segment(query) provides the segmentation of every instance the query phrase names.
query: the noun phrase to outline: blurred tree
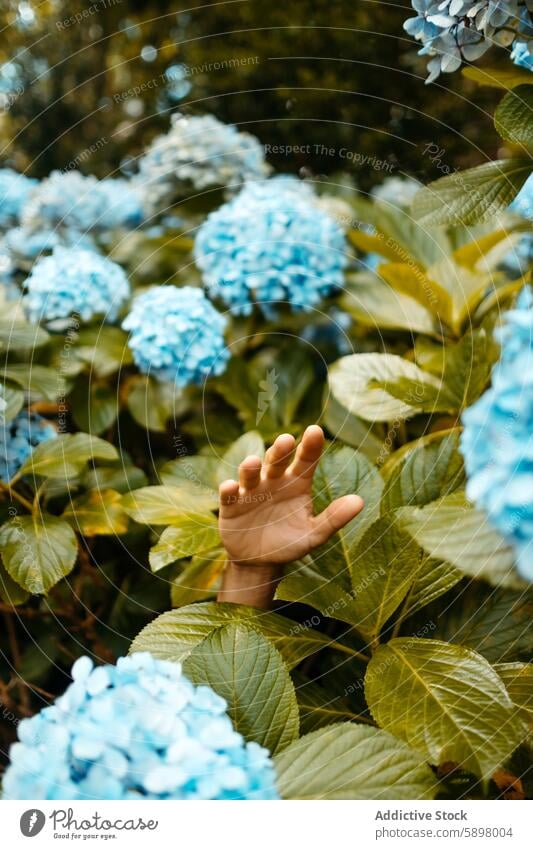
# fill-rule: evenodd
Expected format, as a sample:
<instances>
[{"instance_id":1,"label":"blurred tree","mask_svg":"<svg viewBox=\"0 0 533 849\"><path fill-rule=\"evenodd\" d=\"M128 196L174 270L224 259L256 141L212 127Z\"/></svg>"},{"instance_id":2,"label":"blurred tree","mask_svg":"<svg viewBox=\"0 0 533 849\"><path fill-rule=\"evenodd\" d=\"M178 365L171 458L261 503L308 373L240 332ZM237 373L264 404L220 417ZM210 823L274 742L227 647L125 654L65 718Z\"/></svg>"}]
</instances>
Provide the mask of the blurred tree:
<instances>
[{"instance_id":1,"label":"blurred tree","mask_svg":"<svg viewBox=\"0 0 533 849\"><path fill-rule=\"evenodd\" d=\"M425 62L401 27L411 8L407 0L392 5L369 0L356 4L347 0L301 0L296 4L278 6L264 0L229 0L225 3L197 2L196 7L167 0L48 0L38 4L6 0L0 15L4 36L0 54L0 141L3 161L41 177L53 168L75 167L102 175L111 174L129 155L138 155L154 135L167 129L169 113L179 107L188 112L210 112L257 135L266 146L268 158L280 171L330 174L341 169L351 174L364 189L383 178L383 172L409 172L423 179L440 176L439 166L465 167L495 154L498 141L488 114L498 95L493 90L476 88L458 74L444 76L433 86L424 86ZM503 51L496 51L489 61L506 59ZM423 154L429 144L434 145L432 156Z\"/></svg>"}]
</instances>

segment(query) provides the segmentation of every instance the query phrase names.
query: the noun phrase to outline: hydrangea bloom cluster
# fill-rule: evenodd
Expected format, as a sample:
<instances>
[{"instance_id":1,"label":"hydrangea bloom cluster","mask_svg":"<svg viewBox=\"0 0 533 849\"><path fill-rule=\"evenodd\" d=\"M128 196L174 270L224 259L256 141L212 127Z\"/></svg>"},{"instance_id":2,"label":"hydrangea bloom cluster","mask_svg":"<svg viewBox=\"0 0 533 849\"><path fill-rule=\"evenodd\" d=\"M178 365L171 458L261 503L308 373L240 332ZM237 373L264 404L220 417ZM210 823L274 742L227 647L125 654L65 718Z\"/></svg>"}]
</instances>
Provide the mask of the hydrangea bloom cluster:
<instances>
[{"instance_id":1,"label":"hydrangea bloom cluster","mask_svg":"<svg viewBox=\"0 0 533 849\"><path fill-rule=\"evenodd\" d=\"M74 248L56 247L51 255L43 257L37 261L26 281L27 292L24 301L31 319L35 321L46 320L64 319L76 314L84 321L88 321L95 316L105 316L107 320L114 320L123 304L130 295L130 287L126 274L120 266L109 259L93 251Z\"/></svg>"},{"instance_id":2,"label":"hydrangea bloom cluster","mask_svg":"<svg viewBox=\"0 0 533 849\"><path fill-rule=\"evenodd\" d=\"M267 315L273 315L275 303L287 302L295 309L309 309L319 303L324 296L343 283L343 270L347 263L347 249L344 232L335 219L318 207L308 186L283 177L256 184L250 183L233 199L208 216L199 229L195 243L195 258L209 293L223 301L234 314L250 314L254 300Z\"/></svg>"},{"instance_id":3,"label":"hydrangea bloom cluster","mask_svg":"<svg viewBox=\"0 0 533 849\"><path fill-rule=\"evenodd\" d=\"M248 179L259 179L265 177L269 170L264 158L263 150L258 140L250 134L239 131L234 125L226 125L210 115L189 117L176 114L172 116L172 126L167 134L156 138L140 160L138 179L154 207L175 196L185 196L193 190L201 191L218 187L238 187Z\"/></svg>"},{"instance_id":4,"label":"hydrangea bloom cluster","mask_svg":"<svg viewBox=\"0 0 533 849\"><path fill-rule=\"evenodd\" d=\"M522 236L518 242L506 255L503 261L510 271L518 276L527 272L533 261L533 233L527 233ZM510 210L533 222L533 176L530 176L515 199L510 206Z\"/></svg>"},{"instance_id":5,"label":"hydrangea bloom cluster","mask_svg":"<svg viewBox=\"0 0 533 849\"><path fill-rule=\"evenodd\" d=\"M263 800L279 798L275 786L275 775L268 751L253 742L245 743L241 735L235 731L226 710L226 702L207 686L193 686L183 674L179 664L155 659L148 653L137 653L117 661L116 665L95 667L87 656L77 660L72 669L73 682L56 702L30 719L23 719L18 726L19 741L10 750L11 763L6 772L3 785L6 799L110 799Z\"/></svg>"},{"instance_id":6,"label":"hydrangea bloom cluster","mask_svg":"<svg viewBox=\"0 0 533 849\"><path fill-rule=\"evenodd\" d=\"M374 199L383 203L403 209L410 207L414 197L421 188L422 184L414 178L408 177L388 177L380 184L371 190L371 195Z\"/></svg>"},{"instance_id":7,"label":"hydrangea bloom cluster","mask_svg":"<svg viewBox=\"0 0 533 849\"><path fill-rule=\"evenodd\" d=\"M31 179L8 168L0 169L0 227L8 227L17 222L22 209L37 184L37 180Z\"/></svg>"},{"instance_id":8,"label":"hydrangea bloom cluster","mask_svg":"<svg viewBox=\"0 0 533 849\"><path fill-rule=\"evenodd\" d=\"M87 250L97 250L90 235L71 229L58 230L54 229L33 230L26 227L16 227L11 229L5 234L4 241L5 246L15 260L21 260L32 263L41 254L51 252L56 246L77 247Z\"/></svg>"},{"instance_id":9,"label":"hydrangea bloom cluster","mask_svg":"<svg viewBox=\"0 0 533 849\"><path fill-rule=\"evenodd\" d=\"M532 0L412 0L412 5L417 15L404 23L404 28L410 35L423 44L420 54L432 57L428 65L429 76L427 82L435 80L441 72L452 72L457 70L464 61L474 61L482 56L494 43L508 48L516 41L522 41L533 34Z\"/></svg>"},{"instance_id":10,"label":"hydrangea bloom cluster","mask_svg":"<svg viewBox=\"0 0 533 849\"><path fill-rule=\"evenodd\" d=\"M140 193L131 182L122 178L98 180L95 176L85 176L74 170L64 172L56 171L43 181L32 195L22 211L22 222L26 227L36 230L59 226L82 232L117 228L138 226L144 218Z\"/></svg>"},{"instance_id":11,"label":"hydrangea bloom cluster","mask_svg":"<svg viewBox=\"0 0 533 849\"><path fill-rule=\"evenodd\" d=\"M130 333L129 344L136 364L142 372L152 374L158 379L172 381L181 387L194 383L199 384L210 376L219 375L225 370L230 354L225 345L224 334L226 320L210 303L201 289L191 287L155 286L137 297L130 312L121 326Z\"/></svg>"},{"instance_id":12,"label":"hydrangea bloom cluster","mask_svg":"<svg viewBox=\"0 0 533 849\"><path fill-rule=\"evenodd\" d=\"M533 581L533 292L527 287L522 292L514 309L506 314L504 324L498 333L502 348L500 361L493 371L492 387L471 407L462 416L464 428L461 443L468 479L467 496L486 512L490 522L515 546L518 569L526 579Z\"/></svg>"},{"instance_id":13,"label":"hydrangea bloom cluster","mask_svg":"<svg viewBox=\"0 0 533 849\"><path fill-rule=\"evenodd\" d=\"M7 483L18 471L37 445L57 436L56 430L47 420L36 414L22 411L13 419L7 422L2 421L0 428L0 479Z\"/></svg>"}]
</instances>

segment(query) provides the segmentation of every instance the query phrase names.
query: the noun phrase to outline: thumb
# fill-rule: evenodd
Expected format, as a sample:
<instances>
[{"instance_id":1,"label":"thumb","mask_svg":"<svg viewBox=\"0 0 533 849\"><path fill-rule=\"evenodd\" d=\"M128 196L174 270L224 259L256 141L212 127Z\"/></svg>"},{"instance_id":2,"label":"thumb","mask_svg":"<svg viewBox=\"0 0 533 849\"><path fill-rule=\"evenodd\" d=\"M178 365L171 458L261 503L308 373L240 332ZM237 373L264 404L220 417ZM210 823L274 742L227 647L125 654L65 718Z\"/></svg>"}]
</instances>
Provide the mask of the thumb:
<instances>
[{"instance_id":1,"label":"thumb","mask_svg":"<svg viewBox=\"0 0 533 849\"><path fill-rule=\"evenodd\" d=\"M335 500L317 516L312 519L312 530L311 539L313 548L326 542L332 535L343 527L361 512L364 506L363 499L357 495L346 495Z\"/></svg>"}]
</instances>

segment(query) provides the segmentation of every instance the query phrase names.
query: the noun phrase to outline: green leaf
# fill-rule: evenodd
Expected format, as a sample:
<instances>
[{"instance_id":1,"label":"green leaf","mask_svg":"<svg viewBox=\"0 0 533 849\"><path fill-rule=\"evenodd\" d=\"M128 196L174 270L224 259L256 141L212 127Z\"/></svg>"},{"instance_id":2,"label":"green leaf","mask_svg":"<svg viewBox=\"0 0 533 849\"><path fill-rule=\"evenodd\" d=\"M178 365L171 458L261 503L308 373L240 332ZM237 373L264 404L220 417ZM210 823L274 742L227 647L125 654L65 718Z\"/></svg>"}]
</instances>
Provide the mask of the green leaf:
<instances>
[{"instance_id":1,"label":"green leaf","mask_svg":"<svg viewBox=\"0 0 533 849\"><path fill-rule=\"evenodd\" d=\"M185 662L183 671L196 684L206 684L225 700L235 729L248 741L255 741L272 752L281 751L299 736L299 715L294 687L280 653L258 632L240 623L232 623L214 631L195 648Z\"/></svg>"},{"instance_id":2,"label":"green leaf","mask_svg":"<svg viewBox=\"0 0 533 849\"><path fill-rule=\"evenodd\" d=\"M533 123L532 119L533 107L533 85L521 85L507 94L499 104L495 112L494 121L496 130L503 139L512 143L528 146L533 145Z\"/></svg>"},{"instance_id":3,"label":"green leaf","mask_svg":"<svg viewBox=\"0 0 533 849\"><path fill-rule=\"evenodd\" d=\"M127 404L129 411L136 422L143 428L157 432L166 432L167 423L170 419L175 418L185 412L188 404L173 382L157 380L149 376L137 375L129 384L129 390L127 396Z\"/></svg>"},{"instance_id":4,"label":"green leaf","mask_svg":"<svg viewBox=\"0 0 533 849\"><path fill-rule=\"evenodd\" d=\"M348 412L326 389L324 403L322 423L329 433L345 444L359 450L372 462L376 462L384 450L382 441L373 433L371 425L352 413Z\"/></svg>"},{"instance_id":5,"label":"green leaf","mask_svg":"<svg viewBox=\"0 0 533 849\"><path fill-rule=\"evenodd\" d=\"M309 555L303 560L286 567L286 576L279 585L276 592L276 599L310 605L319 611L323 616L336 619L357 626L360 619L359 610L351 593L346 591L341 581L326 574L320 563L316 564Z\"/></svg>"},{"instance_id":6,"label":"green leaf","mask_svg":"<svg viewBox=\"0 0 533 849\"><path fill-rule=\"evenodd\" d=\"M186 513L177 517L173 525L164 530L155 546L151 548L149 555L150 566L153 572L159 571L163 567L180 559L208 551L220 545L220 539L217 520L212 514Z\"/></svg>"},{"instance_id":7,"label":"green leaf","mask_svg":"<svg viewBox=\"0 0 533 849\"><path fill-rule=\"evenodd\" d=\"M448 292L437 282L426 275L421 269L409 264L398 262L379 265L377 272L395 291L405 294L417 301L423 307L446 324L452 325L453 321L453 301Z\"/></svg>"},{"instance_id":8,"label":"green leaf","mask_svg":"<svg viewBox=\"0 0 533 849\"><path fill-rule=\"evenodd\" d=\"M447 604L446 615L437 615L437 628L434 637L470 647L481 654L492 663L530 658L533 651L533 633L531 627L531 619L533 611L533 595L524 592L495 589L476 583L467 588L459 587L455 602Z\"/></svg>"},{"instance_id":9,"label":"green leaf","mask_svg":"<svg viewBox=\"0 0 533 849\"><path fill-rule=\"evenodd\" d=\"M371 713L378 724L419 751L433 764L456 763L466 770L487 780L519 744L522 738L522 725L502 681L483 657L468 649L439 641L410 637L395 639L377 649L368 666L365 678L365 694Z\"/></svg>"},{"instance_id":10,"label":"green leaf","mask_svg":"<svg viewBox=\"0 0 533 849\"><path fill-rule=\"evenodd\" d=\"M98 466L88 469L83 476L83 484L86 488L99 490L106 489L111 489L123 494L135 489L140 488L147 484L147 479L145 474L141 469L129 464L127 458L122 454L120 465L116 466Z\"/></svg>"},{"instance_id":11,"label":"green leaf","mask_svg":"<svg viewBox=\"0 0 533 849\"><path fill-rule=\"evenodd\" d=\"M116 388L100 383L84 375L80 375L77 379L73 389L69 396L69 402L74 421L80 430L98 435L109 429L117 419L119 408Z\"/></svg>"},{"instance_id":12,"label":"green leaf","mask_svg":"<svg viewBox=\"0 0 533 849\"><path fill-rule=\"evenodd\" d=\"M339 449L329 448L323 455L317 467L313 481L313 504L315 513L321 512L334 500L344 495L357 493L364 499L365 506L363 511L329 540L325 545L313 553L313 558L319 565L320 572L329 577L339 577L348 592L351 590L350 573L353 549L364 532L379 515L379 504L383 486L383 481L378 471L362 453L345 446Z\"/></svg>"},{"instance_id":13,"label":"green leaf","mask_svg":"<svg viewBox=\"0 0 533 849\"><path fill-rule=\"evenodd\" d=\"M127 343L127 334L119 328L100 324L98 326L83 329L77 334L74 352L77 358L90 367L92 373L99 377L107 377L122 369L133 362L132 353Z\"/></svg>"},{"instance_id":14,"label":"green leaf","mask_svg":"<svg viewBox=\"0 0 533 849\"><path fill-rule=\"evenodd\" d=\"M34 398L42 398L51 402L65 395L66 385L64 377L58 372L50 368L33 363L27 364L13 364L2 368L2 379L13 381L19 385Z\"/></svg>"},{"instance_id":15,"label":"green leaf","mask_svg":"<svg viewBox=\"0 0 533 849\"><path fill-rule=\"evenodd\" d=\"M284 799L395 799L433 799L436 792L436 782L430 769L417 754L385 732L365 726L349 723L339 723L306 735L295 742L275 758L275 764L278 788Z\"/></svg>"},{"instance_id":16,"label":"green leaf","mask_svg":"<svg viewBox=\"0 0 533 849\"><path fill-rule=\"evenodd\" d=\"M226 552L222 549L216 549L201 555L195 556L171 583L171 602L173 608L183 607L197 601L201 601L212 596L223 573L227 560Z\"/></svg>"},{"instance_id":17,"label":"green leaf","mask_svg":"<svg viewBox=\"0 0 533 849\"><path fill-rule=\"evenodd\" d=\"M49 339L49 334L43 329L36 325L21 321L5 320L0 320L0 351L7 351L31 350L35 348L43 346Z\"/></svg>"},{"instance_id":18,"label":"green leaf","mask_svg":"<svg viewBox=\"0 0 533 849\"><path fill-rule=\"evenodd\" d=\"M374 272L366 271L347 276L346 287L340 299L340 305L360 323L373 329L377 326L384 329L399 329L431 335L436 332L435 321L431 313L414 299L402 293L395 291Z\"/></svg>"},{"instance_id":19,"label":"green leaf","mask_svg":"<svg viewBox=\"0 0 533 849\"><path fill-rule=\"evenodd\" d=\"M3 398L6 403L6 407L3 412L3 421L8 422L15 418L24 405L24 394L23 390L16 389L8 385L4 386Z\"/></svg>"},{"instance_id":20,"label":"green leaf","mask_svg":"<svg viewBox=\"0 0 533 849\"><path fill-rule=\"evenodd\" d=\"M17 477L31 474L51 478L70 478L79 475L89 459L117 460L118 456L116 448L104 440L86 433L62 434L37 446L18 472Z\"/></svg>"},{"instance_id":21,"label":"green leaf","mask_svg":"<svg viewBox=\"0 0 533 849\"><path fill-rule=\"evenodd\" d=\"M238 468L241 462L249 455L256 455L263 459L265 452L264 440L258 431L249 431L235 441L225 453L220 462L217 475L217 482L220 483L227 479L234 479L238 480Z\"/></svg>"},{"instance_id":22,"label":"green leaf","mask_svg":"<svg viewBox=\"0 0 533 849\"><path fill-rule=\"evenodd\" d=\"M441 412L454 413L456 409L456 401L448 390L445 384L438 382L438 385L429 382L421 383L406 377L400 377L396 380L392 379L384 381L378 380L372 380L369 387L379 390L383 390L402 404L413 406L419 412L434 413Z\"/></svg>"},{"instance_id":23,"label":"green leaf","mask_svg":"<svg viewBox=\"0 0 533 849\"><path fill-rule=\"evenodd\" d=\"M504 683L508 693L512 701L519 709L521 716L530 728L533 728L533 664L529 663L509 663L505 664L497 664L493 667Z\"/></svg>"},{"instance_id":24,"label":"green leaf","mask_svg":"<svg viewBox=\"0 0 533 849\"><path fill-rule=\"evenodd\" d=\"M17 606L25 603L31 595L10 577L0 558L0 599L6 604L13 606Z\"/></svg>"},{"instance_id":25,"label":"green leaf","mask_svg":"<svg viewBox=\"0 0 533 849\"><path fill-rule=\"evenodd\" d=\"M351 567L352 582L355 599L354 605L359 614L357 628L370 641L374 640L379 634L384 625L405 597L420 568L420 551L418 545L388 517L381 517L365 533L353 555Z\"/></svg>"},{"instance_id":26,"label":"green leaf","mask_svg":"<svg viewBox=\"0 0 533 849\"><path fill-rule=\"evenodd\" d=\"M107 535L120 536L128 531L128 518L122 506L122 496L117 492L108 488L108 490L95 490L71 500L62 515L76 531L85 536Z\"/></svg>"},{"instance_id":27,"label":"green leaf","mask_svg":"<svg viewBox=\"0 0 533 849\"><path fill-rule=\"evenodd\" d=\"M178 661L183 660L206 637L217 628L232 623L241 623L250 628L254 628L264 635L281 654L288 665L292 667L308 656L326 647L335 647L337 643L325 635L312 629L304 629L297 623L276 614L238 604L221 604L213 602L206 602L187 606L163 614L148 625L139 633L133 642L130 651L151 651L157 658Z\"/></svg>"},{"instance_id":28,"label":"green leaf","mask_svg":"<svg viewBox=\"0 0 533 849\"><path fill-rule=\"evenodd\" d=\"M469 66L462 69L463 76L479 84L503 89L506 91L520 85L525 84L532 85L531 71L513 65L502 68Z\"/></svg>"},{"instance_id":29,"label":"green leaf","mask_svg":"<svg viewBox=\"0 0 533 849\"><path fill-rule=\"evenodd\" d=\"M205 513L216 506L211 495L200 490L195 492L185 490L181 487L167 486L149 486L138 489L124 495L122 503L126 512L138 523L152 525L179 525L184 513Z\"/></svg>"},{"instance_id":30,"label":"green leaf","mask_svg":"<svg viewBox=\"0 0 533 849\"><path fill-rule=\"evenodd\" d=\"M471 405L478 399L490 382L490 378L492 367L499 357L499 347L493 340L491 336L484 328L469 331L454 345L446 346L443 352L444 375L443 380L447 396L451 397L454 408L460 411Z\"/></svg>"},{"instance_id":31,"label":"green leaf","mask_svg":"<svg viewBox=\"0 0 533 849\"><path fill-rule=\"evenodd\" d=\"M199 455L181 457L177 460L169 461L163 465L160 475L163 484L177 487L185 492L190 492L194 495L199 492L211 499L212 509L216 509L218 505L217 480L217 471L219 463L217 457L207 457Z\"/></svg>"},{"instance_id":32,"label":"green leaf","mask_svg":"<svg viewBox=\"0 0 533 849\"><path fill-rule=\"evenodd\" d=\"M5 568L11 577L22 587L32 594L43 594L72 571L77 557L77 542L75 534L67 522L62 519L49 515L41 516L19 516L9 521L0 528L0 547Z\"/></svg>"},{"instance_id":33,"label":"green leaf","mask_svg":"<svg viewBox=\"0 0 533 849\"><path fill-rule=\"evenodd\" d=\"M425 556L421 561L416 577L408 593L402 618L406 618L425 606L454 587L463 577L462 573L445 561Z\"/></svg>"},{"instance_id":34,"label":"green leaf","mask_svg":"<svg viewBox=\"0 0 533 849\"><path fill-rule=\"evenodd\" d=\"M514 568L514 554L511 546L507 544L497 531L492 528L484 514L472 507L464 498L464 493L458 491L421 507L404 507L399 509L396 514L402 524L418 543L431 557L448 561L464 574L474 578L483 579L496 586L521 587L525 584L518 576Z\"/></svg>"},{"instance_id":35,"label":"green leaf","mask_svg":"<svg viewBox=\"0 0 533 849\"><path fill-rule=\"evenodd\" d=\"M530 159L514 158L487 163L471 169L450 174L430 184L418 192L414 199L412 208L414 216L422 226L459 225L468 225L490 220L493 216L507 208L522 187L532 170Z\"/></svg>"},{"instance_id":36,"label":"green leaf","mask_svg":"<svg viewBox=\"0 0 533 849\"><path fill-rule=\"evenodd\" d=\"M329 370L329 384L333 395L340 404L349 411L368 421L389 421L409 418L417 414L418 409L415 404L418 392L423 392L426 387L438 390L441 384L434 376L421 370L413 363L397 355L389 354L370 353L349 355L338 360ZM384 388L389 383L394 384L402 377L412 381L413 389L410 403L397 399ZM373 386L377 380L381 387Z\"/></svg>"},{"instance_id":37,"label":"green leaf","mask_svg":"<svg viewBox=\"0 0 533 849\"><path fill-rule=\"evenodd\" d=\"M382 468L381 472L385 482L381 505L382 514L389 513L402 506L422 506L452 492L464 485L465 477L463 460L459 450L460 430L458 428L448 431L438 431L408 443L393 454Z\"/></svg>"}]
</instances>

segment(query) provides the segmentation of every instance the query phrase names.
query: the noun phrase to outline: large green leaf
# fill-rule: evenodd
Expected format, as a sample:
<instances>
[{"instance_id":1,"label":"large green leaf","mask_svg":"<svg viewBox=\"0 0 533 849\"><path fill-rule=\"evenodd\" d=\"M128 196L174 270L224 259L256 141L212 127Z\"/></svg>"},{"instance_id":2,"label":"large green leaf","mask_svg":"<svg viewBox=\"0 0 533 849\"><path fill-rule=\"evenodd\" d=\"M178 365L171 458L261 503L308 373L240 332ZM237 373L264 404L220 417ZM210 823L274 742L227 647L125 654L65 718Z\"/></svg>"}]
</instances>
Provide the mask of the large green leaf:
<instances>
[{"instance_id":1,"label":"large green leaf","mask_svg":"<svg viewBox=\"0 0 533 849\"><path fill-rule=\"evenodd\" d=\"M533 630L530 625L533 612L533 597L531 593L496 589L475 583L466 589L460 586L455 602L447 604L444 615L439 611L435 616L437 626L433 636L437 638L469 647L477 651L493 663L530 658L533 652Z\"/></svg>"},{"instance_id":2,"label":"large green leaf","mask_svg":"<svg viewBox=\"0 0 533 849\"><path fill-rule=\"evenodd\" d=\"M309 733L323 727L346 720L354 720L358 718L349 707L345 700L330 692L315 682L306 678L297 671L292 674L300 716L300 726L302 733Z\"/></svg>"},{"instance_id":3,"label":"large green leaf","mask_svg":"<svg viewBox=\"0 0 533 849\"><path fill-rule=\"evenodd\" d=\"M435 321L432 314L416 300L403 293L394 290L375 272L365 271L348 276L345 290L340 299L341 306L361 324L374 328L405 330L433 335L436 331Z\"/></svg>"},{"instance_id":4,"label":"large green leaf","mask_svg":"<svg viewBox=\"0 0 533 849\"><path fill-rule=\"evenodd\" d=\"M45 516L19 516L9 521L0 528L0 547L5 568L11 577L22 587L32 594L44 594L73 569L77 555L77 542L75 534L67 522L54 516Z\"/></svg>"},{"instance_id":5,"label":"large green leaf","mask_svg":"<svg viewBox=\"0 0 533 849\"><path fill-rule=\"evenodd\" d=\"M490 382L491 370L499 355L499 347L493 340L491 336L484 328L469 330L455 345L447 346L443 352L444 383L447 393L453 400L455 409L460 411L474 403L480 396Z\"/></svg>"},{"instance_id":6,"label":"large green leaf","mask_svg":"<svg viewBox=\"0 0 533 849\"><path fill-rule=\"evenodd\" d=\"M223 456L218 467L217 482L220 483L227 479L233 479L238 480L238 469L241 462L249 455L255 455L263 458L265 451L264 440L258 431L249 431L242 436L232 444Z\"/></svg>"},{"instance_id":7,"label":"large green leaf","mask_svg":"<svg viewBox=\"0 0 533 849\"><path fill-rule=\"evenodd\" d=\"M185 513L176 518L174 524L164 530L155 546L150 549L149 560L152 571L156 572L165 566L180 559L208 551L220 545L220 539L217 520L212 513Z\"/></svg>"},{"instance_id":8,"label":"large green leaf","mask_svg":"<svg viewBox=\"0 0 533 849\"><path fill-rule=\"evenodd\" d=\"M119 405L116 388L90 378L81 374L77 379L73 389L69 396L69 402L74 420L78 428L89 433L100 434L109 429L116 420L119 410Z\"/></svg>"},{"instance_id":9,"label":"large green leaf","mask_svg":"<svg viewBox=\"0 0 533 849\"><path fill-rule=\"evenodd\" d=\"M339 580L339 576L331 577L324 573L321 563L315 563L310 555L302 561L288 565L285 569L285 576L279 585L276 592L276 599L310 605L321 612L323 616L340 620L357 626L361 615L353 597L344 587L345 582Z\"/></svg>"},{"instance_id":10,"label":"large green leaf","mask_svg":"<svg viewBox=\"0 0 533 849\"><path fill-rule=\"evenodd\" d=\"M381 502L381 513L387 513L403 506L422 506L454 491L464 484L465 476L462 457L459 451L460 429L435 432L408 443L391 456L381 471L385 481L385 485Z\"/></svg>"},{"instance_id":11,"label":"large green leaf","mask_svg":"<svg viewBox=\"0 0 533 849\"><path fill-rule=\"evenodd\" d=\"M185 412L187 408L187 403L174 383L169 381L160 381L150 376L137 375L129 383L127 398L128 409L135 420L142 428L158 432L165 432L169 420Z\"/></svg>"},{"instance_id":12,"label":"large green leaf","mask_svg":"<svg viewBox=\"0 0 533 849\"><path fill-rule=\"evenodd\" d=\"M99 377L106 377L122 369L133 362L132 353L127 343L127 334L119 328L99 323L96 327L82 328L77 335L74 353L77 358L90 367L92 373Z\"/></svg>"},{"instance_id":13,"label":"large green leaf","mask_svg":"<svg viewBox=\"0 0 533 849\"><path fill-rule=\"evenodd\" d=\"M17 320L5 320L0 320L0 350L7 351L29 350L46 344L49 338L49 334L43 329L36 325Z\"/></svg>"},{"instance_id":14,"label":"large green leaf","mask_svg":"<svg viewBox=\"0 0 533 849\"><path fill-rule=\"evenodd\" d=\"M294 666L309 655L326 647L336 647L336 643L325 635L310 628L304 628L298 623L276 614L241 605L206 602L187 606L163 614L155 619L141 631L133 641L130 651L150 651L158 658L176 661L183 660L200 642L217 628L233 623L240 623L259 631L275 646L289 665Z\"/></svg>"},{"instance_id":15,"label":"large green leaf","mask_svg":"<svg viewBox=\"0 0 533 849\"><path fill-rule=\"evenodd\" d=\"M29 599L29 593L13 580L3 565L0 558L0 599L6 604L13 606L24 604Z\"/></svg>"},{"instance_id":16,"label":"large green leaf","mask_svg":"<svg viewBox=\"0 0 533 849\"><path fill-rule=\"evenodd\" d=\"M182 607L212 597L216 590L217 585L223 573L227 560L226 552L222 549L215 549L200 555L194 556L181 572L172 581L170 589L172 608Z\"/></svg>"},{"instance_id":17,"label":"large green leaf","mask_svg":"<svg viewBox=\"0 0 533 849\"><path fill-rule=\"evenodd\" d=\"M514 554L512 548L489 523L485 515L465 501L464 492L458 491L421 507L401 507L396 514L404 527L431 557L447 561L469 577L483 579L497 586L521 587L525 584L518 576L514 567Z\"/></svg>"},{"instance_id":18,"label":"large green leaf","mask_svg":"<svg viewBox=\"0 0 533 849\"><path fill-rule=\"evenodd\" d=\"M422 558L414 581L410 589L405 602L404 617L411 615L429 604L435 599L449 591L463 578L463 574L457 569L445 561L426 556Z\"/></svg>"},{"instance_id":19,"label":"large green leaf","mask_svg":"<svg viewBox=\"0 0 533 849\"><path fill-rule=\"evenodd\" d=\"M194 684L207 684L228 703L228 712L235 728L247 741L255 741L272 752L281 751L299 736L299 714L294 687L280 653L259 632L240 623L232 623L214 631L195 648L185 662L184 671Z\"/></svg>"},{"instance_id":20,"label":"large green leaf","mask_svg":"<svg viewBox=\"0 0 533 849\"><path fill-rule=\"evenodd\" d=\"M432 375L419 369L415 364L397 355L389 354L370 353L349 355L338 360L329 370L329 383L332 393L338 402L349 411L368 421L390 421L409 418L419 412L416 403L418 392L423 392L426 387L438 391L441 383ZM413 391L410 403L395 397L386 390L387 383L395 384L401 377L413 382Z\"/></svg>"},{"instance_id":21,"label":"large green leaf","mask_svg":"<svg viewBox=\"0 0 533 849\"><path fill-rule=\"evenodd\" d=\"M376 462L384 452L383 443L373 431L371 425L352 413L350 413L326 390L325 394L322 423L330 434L343 443L359 450L372 462Z\"/></svg>"},{"instance_id":22,"label":"large green leaf","mask_svg":"<svg viewBox=\"0 0 533 849\"><path fill-rule=\"evenodd\" d=\"M28 364L13 364L2 368L2 380L9 380L18 384L35 399L42 398L49 401L54 401L65 394L66 383L63 375L50 368L32 362Z\"/></svg>"},{"instance_id":23,"label":"large green leaf","mask_svg":"<svg viewBox=\"0 0 533 849\"><path fill-rule=\"evenodd\" d=\"M86 536L107 535L120 535L126 533L128 529L128 518L123 509L121 495L112 489L105 490L94 490L71 500L62 515L76 531Z\"/></svg>"},{"instance_id":24,"label":"large green leaf","mask_svg":"<svg viewBox=\"0 0 533 849\"><path fill-rule=\"evenodd\" d=\"M396 799L432 799L436 792L436 782L430 769L417 754L385 732L365 726L349 723L338 723L319 730L300 738L274 759L280 793L286 799Z\"/></svg>"},{"instance_id":25,"label":"large green leaf","mask_svg":"<svg viewBox=\"0 0 533 849\"><path fill-rule=\"evenodd\" d=\"M430 184L418 192L413 203L413 214L421 226L458 225L468 225L487 220L507 207L518 193L531 172L532 168L531 160L524 158L515 158L495 161L464 171L457 172L446 176Z\"/></svg>"},{"instance_id":26,"label":"large green leaf","mask_svg":"<svg viewBox=\"0 0 533 849\"><path fill-rule=\"evenodd\" d=\"M365 678L365 693L371 713L379 725L421 752L432 764L456 763L466 770L487 779L510 755L519 744L523 735L523 726L502 681L483 657L466 648L432 640L411 637L394 639L377 650L369 664Z\"/></svg>"},{"instance_id":27,"label":"large green leaf","mask_svg":"<svg viewBox=\"0 0 533 849\"><path fill-rule=\"evenodd\" d=\"M500 136L511 143L529 146L533 144L533 85L520 85L505 96L496 109L494 117L495 127Z\"/></svg>"},{"instance_id":28,"label":"large green leaf","mask_svg":"<svg viewBox=\"0 0 533 849\"><path fill-rule=\"evenodd\" d=\"M507 65L501 68L497 67L487 67L467 66L462 69L462 74L467 78L479 84L503 89L507 91L523 84L531 85L531 72L527 69L507 63Z\"/></svg>"},{"instance_id":29,"label":"large green leaf","mask_svg":"<svg viewBox=\"0 0 533 849\"><path fill-rule=\"evenodd\" d=\"M533 664L529 663L516 663L496 664L494 668L504 683L512 701L519 709L522 717L531 730L533 727Z\"/></svg>"},{"instance_id":30,"label":"large green leaf","mask_svg":"<svg viewBox=\"0 0 533 849\"><path fill-rule=\"evenodd\" d=\"M3 418L5 422L11 421L20 411L24 405L25 396L23 390L6 384L4 387L3 396L6 406L3 412Z\"/></svg>"},{"instance_id":31,"label":"large green leaf","mask_svg":"<svg viewBox=\"0 0 533 849\"><path fill-rule=\"evenodd\" d=\"M112 444L92 435L83 433L63 434L54 439L44 442L37 446L18 472L17 477L31 474L49 478L73 478L82 472L89 459L116 460L118 456L117 450Z\"/></svg>"},{"instance_id":32,"label":"large green leaf","mask_svg":"<svg viewBox=\"0 0 533 849\"><path fill-rule=\"evenodd\" d=\"M385 623L405 597L420 568L420 550L417 544L388 517L381 517L365 533L353 555L351 566L352 585L355 597L354 607L359 614L357 628L368 639L372 641L378 636Z\"/></svg>"},{"instance_id":33,"label":"large green leaf","mask_svg":"<svg viewBox=\"0 0 533 849\"><path fill-rule=\"evenodd\" d=\"M430 278L419 267L400 262L380 264L378 268L378 273L395 291L405 294L417 301L423 307L447 325L453 325L453 302L449 293L437 281Z\"/></svg>"},{"instance_id":34,"label":"large green leaf","mask_svg":"<svg viewBox=\"0 0 533 849\"><path fill-rule=\"evenodd\" d=\"M152 525L166 525L179 524L184 513L204 513L217 506L213 496L199 489L195 491L175 486L149 486L135 490L123 496L123 506L127 513L138 523Z\"/></svg>"}]
</instances>

